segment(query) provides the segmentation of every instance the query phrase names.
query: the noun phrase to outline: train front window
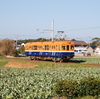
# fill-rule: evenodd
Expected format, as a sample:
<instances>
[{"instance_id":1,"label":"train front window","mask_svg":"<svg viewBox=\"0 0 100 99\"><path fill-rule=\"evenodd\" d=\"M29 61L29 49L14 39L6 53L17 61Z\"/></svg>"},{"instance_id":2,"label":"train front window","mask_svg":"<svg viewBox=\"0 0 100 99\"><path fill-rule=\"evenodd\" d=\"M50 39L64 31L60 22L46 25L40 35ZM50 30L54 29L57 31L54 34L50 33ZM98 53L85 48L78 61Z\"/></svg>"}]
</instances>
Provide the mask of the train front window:
<instances>
[{"instance_id":1,"label":"train front window","mask_svg":"<svg viewBox=\"0 0 100 99\"><path fill-rule=\"evenodd\" d=\"M65 50L65 46L62 46L62 50Z\"/></svg>"},{"instance_id":2,"label":"train front window","mask_svg":"<svg viewBox=\"0 0 100 99\"><path fill-rule=\"evenodd\" d=\"M74 50L74 45L71 45L71 49Z\"/></svg>"}]
</instances>

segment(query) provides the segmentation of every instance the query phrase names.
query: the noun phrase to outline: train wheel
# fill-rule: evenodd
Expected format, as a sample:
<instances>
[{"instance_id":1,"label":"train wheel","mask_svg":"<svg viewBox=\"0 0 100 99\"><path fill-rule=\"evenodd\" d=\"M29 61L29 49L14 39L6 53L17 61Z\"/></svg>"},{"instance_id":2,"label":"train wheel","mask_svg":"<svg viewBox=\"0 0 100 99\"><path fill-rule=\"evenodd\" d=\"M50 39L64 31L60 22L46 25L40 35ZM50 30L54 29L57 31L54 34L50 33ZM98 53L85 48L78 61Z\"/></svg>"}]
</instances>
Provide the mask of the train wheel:
<instances>
[{"instance_id":1,"label":"train wheel","mask_svg":"<svg viewBox=\"0 0 100 99\"><path fill-rule=\"evenodd\" d=\"M35 60L35 57L34 56L30 56L31 61L32 60Z\"/></svg>"},{"instance_id":2,"label":"train wheel","mask_svg":"<svg viewBox=\"0 0 100 99\"><path fill-rule=\"evenodd\" d=\"M56 57L53 57L52 60L53 62L57 62L57 61Z\"/></svg>"},{"instance_id":3,"label":"train wheel","mask_svg":"<svg viewBox=\"0 0 100 99\"><path fill-rule=\"evenodd\" d=\"M63 59L58 57L54 57L51 59L55 62L63 62Z\"/></svg>"},{"instance_id":4,"label":"train wheel","mask_svg":"<svg viewBox=\"0 0 100 99\"><path fill-rule=\"evenodd\" d=\"M59 62L63 62L63 61L62 57Z\"/></svg>"},{"instance_id":5,"label":"train wheel","mask_svg":"<svg viewBox=\"0 0 100 99\"><path fill-rule=\"evenodd\" d=\"M41 60L44 61L46 59L43 57L41 57Z\"/></svg>"}]
</instances>

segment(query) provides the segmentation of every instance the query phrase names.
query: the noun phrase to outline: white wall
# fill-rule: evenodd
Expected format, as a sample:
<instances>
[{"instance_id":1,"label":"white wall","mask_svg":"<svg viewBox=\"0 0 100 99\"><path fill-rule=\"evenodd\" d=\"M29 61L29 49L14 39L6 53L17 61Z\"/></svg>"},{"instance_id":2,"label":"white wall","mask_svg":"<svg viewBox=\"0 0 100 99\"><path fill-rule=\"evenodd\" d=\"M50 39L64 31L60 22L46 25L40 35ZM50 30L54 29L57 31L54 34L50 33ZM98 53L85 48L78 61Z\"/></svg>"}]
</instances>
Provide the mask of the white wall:
<instances>
[{"instance_id":1,"label":"white wall","mask_svg":"<svg viewBox=\"0 0 100 99\"><path fill-rule=\"evenodd\" d=\"M95 54L100 55L100 48L97 47L95 51Z\"/></svg>"}]
</instances>

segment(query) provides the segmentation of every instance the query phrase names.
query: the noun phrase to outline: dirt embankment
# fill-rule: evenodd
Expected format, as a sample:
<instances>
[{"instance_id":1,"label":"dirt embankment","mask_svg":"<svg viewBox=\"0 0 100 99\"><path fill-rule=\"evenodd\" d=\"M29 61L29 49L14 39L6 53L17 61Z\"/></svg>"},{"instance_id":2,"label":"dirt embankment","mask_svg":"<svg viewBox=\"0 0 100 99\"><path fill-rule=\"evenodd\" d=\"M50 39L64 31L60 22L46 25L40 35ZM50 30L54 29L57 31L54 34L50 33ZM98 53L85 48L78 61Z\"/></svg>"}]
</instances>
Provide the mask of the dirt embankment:
<instances>
[{"instance_id":1,"label":"dirt embankment","mask_svg":"<svg viewBox=\"0 0 100 99\"><path fill-rule=\"evenodd\" d=\"M26 68L35 67L37 65L29 63L23 63L13 62L9 62L4 66L8 67L17 68Z\"/></svg>"}]
</instances>

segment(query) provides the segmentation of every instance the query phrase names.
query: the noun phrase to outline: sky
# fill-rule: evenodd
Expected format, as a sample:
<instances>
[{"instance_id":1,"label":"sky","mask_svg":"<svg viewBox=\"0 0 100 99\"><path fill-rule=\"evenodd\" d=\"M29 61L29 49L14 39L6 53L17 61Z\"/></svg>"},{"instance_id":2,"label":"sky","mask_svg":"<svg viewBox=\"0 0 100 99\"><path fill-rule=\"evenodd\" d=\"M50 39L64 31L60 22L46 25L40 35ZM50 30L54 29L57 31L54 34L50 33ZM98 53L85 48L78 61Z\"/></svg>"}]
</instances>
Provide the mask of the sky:
<instances>
[{"instance_id":1,"label":"sky","mask_svg":"<svg viewBox=\"0 0 100 99\"><path fill-rule=\"evenodd\" d=\"M0 39L6 39L4 38L15 39L29 39L46 38L48 39L52 37L51 31L52 29L52 20L54 20L54 37L59 35L58 31L64 31L63 35L66 35L69 40L73 39L82 40L88 42L90 42L91 39L96 37L100 38L100 0L0 0ZM51 30L49 31L42 31L44 30ZM39 31L36 30L39 29Z\"/></svg>"}]
</instances>

